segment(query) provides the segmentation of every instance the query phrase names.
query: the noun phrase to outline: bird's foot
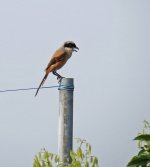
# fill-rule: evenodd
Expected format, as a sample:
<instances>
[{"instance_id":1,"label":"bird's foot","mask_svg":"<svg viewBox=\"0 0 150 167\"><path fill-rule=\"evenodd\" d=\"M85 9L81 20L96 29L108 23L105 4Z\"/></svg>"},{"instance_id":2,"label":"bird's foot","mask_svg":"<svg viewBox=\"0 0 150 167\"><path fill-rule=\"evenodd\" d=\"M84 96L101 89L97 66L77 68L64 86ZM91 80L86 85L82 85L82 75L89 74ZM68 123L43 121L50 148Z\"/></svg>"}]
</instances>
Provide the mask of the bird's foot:
<instances>
[{"instance_id":1,"label":"bird's foot","mask_svg":"<svg viewBox=\"0 0 150 167\"><path fill-rule=\"evenodd\" d=\"M66 78L64 77L57 77L58 83L60 84L63 78Z\"/></svg>"}]
</instances>

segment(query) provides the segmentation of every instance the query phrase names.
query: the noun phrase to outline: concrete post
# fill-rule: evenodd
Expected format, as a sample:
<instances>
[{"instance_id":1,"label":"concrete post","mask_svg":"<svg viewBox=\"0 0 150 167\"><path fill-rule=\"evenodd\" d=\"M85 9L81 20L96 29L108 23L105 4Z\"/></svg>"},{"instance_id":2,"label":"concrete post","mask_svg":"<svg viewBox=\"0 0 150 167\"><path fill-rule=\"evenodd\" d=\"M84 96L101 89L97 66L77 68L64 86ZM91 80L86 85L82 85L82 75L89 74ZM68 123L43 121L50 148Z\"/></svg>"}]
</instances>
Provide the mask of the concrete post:
<instances>
[{"instance_id":1,"label":"concrete post","mask_svg":"<svg viewBox=\"0 0 150 167\"><path fill-rule=\"evenodd\" d=\"M63 78L60 85L59 90L59 124L58 141L58 151L60 158L60 160L66 164L70 163L69 162L70 156L70 150L72 150L73 136L73 98L74 82L73 78Z\"/></svg>"}]
</instances>

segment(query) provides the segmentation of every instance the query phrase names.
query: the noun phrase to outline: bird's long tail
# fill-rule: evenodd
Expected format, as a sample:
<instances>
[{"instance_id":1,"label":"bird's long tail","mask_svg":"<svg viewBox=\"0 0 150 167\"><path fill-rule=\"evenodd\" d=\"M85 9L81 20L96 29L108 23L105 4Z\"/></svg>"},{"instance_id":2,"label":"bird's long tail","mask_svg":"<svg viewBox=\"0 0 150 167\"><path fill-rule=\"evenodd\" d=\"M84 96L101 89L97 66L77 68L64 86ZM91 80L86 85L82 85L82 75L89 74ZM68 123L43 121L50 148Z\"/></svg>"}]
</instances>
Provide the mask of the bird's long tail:
<instances>
[{"instance_id":1,"label":"bird's long tail","mask_svg":"<svg viewBox=\"0 0 150 167\"><path fill-rule=\"evenodd\" d=\"M41 82L36 92L35 96L38 94L39 90L44 83L48 75L47 73L46 73Z\"/></svg>"}]
</instances>

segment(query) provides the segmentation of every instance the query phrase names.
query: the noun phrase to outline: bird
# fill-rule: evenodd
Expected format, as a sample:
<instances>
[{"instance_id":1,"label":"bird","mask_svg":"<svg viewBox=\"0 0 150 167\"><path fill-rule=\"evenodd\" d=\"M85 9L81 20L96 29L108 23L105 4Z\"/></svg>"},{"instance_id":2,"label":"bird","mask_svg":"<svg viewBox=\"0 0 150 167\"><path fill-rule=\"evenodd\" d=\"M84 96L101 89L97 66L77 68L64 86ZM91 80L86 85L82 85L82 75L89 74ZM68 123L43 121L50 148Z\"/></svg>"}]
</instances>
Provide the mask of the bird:
<instances>
[{"instance_id":1,"label":"bird","mask_svg":"<svg viewBox=\"0 0 150 167\"><path fill-rule=\"evenodd\" d=\"M56 51L53 55L48 64L45 70L45 74L35 94L36 97L37 95L39 91L39 90L43 85L49 74L49 73L53 72L52 73L57 76L57 80L58 79L60 83L62 79L63 78L65 77L63 77L59 74L57 73L57 69L58 70L64 66L68 60L72 55L73 52L77 52L79 49L73 41L68 41L64 42L62 46L56 50Z\"/></svg>"}]
</instances>

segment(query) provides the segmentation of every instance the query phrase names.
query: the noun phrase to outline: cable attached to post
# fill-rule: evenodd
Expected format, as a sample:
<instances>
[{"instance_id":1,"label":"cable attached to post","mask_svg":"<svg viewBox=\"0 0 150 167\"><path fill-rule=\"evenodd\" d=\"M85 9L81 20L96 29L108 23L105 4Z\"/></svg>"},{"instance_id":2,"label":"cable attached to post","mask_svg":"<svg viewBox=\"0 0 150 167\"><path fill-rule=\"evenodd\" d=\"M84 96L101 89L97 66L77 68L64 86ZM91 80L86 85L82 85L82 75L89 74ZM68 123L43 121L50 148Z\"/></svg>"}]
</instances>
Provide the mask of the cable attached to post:
<instances>
[{"instance_id":1,"label":"cable attached to post","mask_svg":"<svg viewBox=\"0 0 150 167\"><path fill-rule=\"evenodd\" d=\"M73 91L74 90L74 86L72 85L61 85L60 83L58 90L68 90Z\"/></svg>"},{"instance_id":2,"label":"cable attached to post","mask_svg":"<svg viewBox=\"0 0 150 167\"><path fill-rule=\"evenodd\" d=\"M39 88L20 88L18 89L10 89L4 90L0 90L0 93L11 92L22 91L35 90ZM56 88L60 86L49 86L47 87L42 87L39 89L43 89Z\"/></svg>"}]
</instances>

